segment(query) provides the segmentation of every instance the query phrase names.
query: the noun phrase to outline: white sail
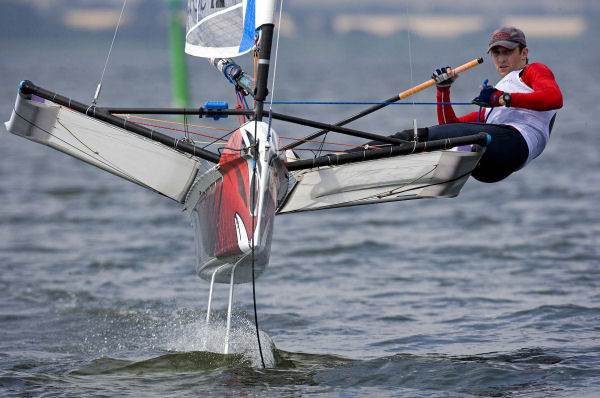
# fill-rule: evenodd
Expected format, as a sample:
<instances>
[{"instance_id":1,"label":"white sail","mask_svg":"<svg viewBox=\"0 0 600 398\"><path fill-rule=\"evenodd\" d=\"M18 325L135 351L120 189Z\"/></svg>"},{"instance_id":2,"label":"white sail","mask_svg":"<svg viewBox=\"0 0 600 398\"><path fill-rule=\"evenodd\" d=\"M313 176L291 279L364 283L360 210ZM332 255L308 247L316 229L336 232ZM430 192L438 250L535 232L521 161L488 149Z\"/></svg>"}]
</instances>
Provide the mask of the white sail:
<instances>
[{"instance_id":1,"label":"white sail","mask_svg":"<svg viewBox=\"0 0 600 398\"><path fill-rule=\"evenodd\" d=\"M190 55L209 58L224 58L235 57L246 53L254 49L256 29L267 23L273 23L274 0L188 0L186 39L185 52Z\"/></svg>"}]
</instances>

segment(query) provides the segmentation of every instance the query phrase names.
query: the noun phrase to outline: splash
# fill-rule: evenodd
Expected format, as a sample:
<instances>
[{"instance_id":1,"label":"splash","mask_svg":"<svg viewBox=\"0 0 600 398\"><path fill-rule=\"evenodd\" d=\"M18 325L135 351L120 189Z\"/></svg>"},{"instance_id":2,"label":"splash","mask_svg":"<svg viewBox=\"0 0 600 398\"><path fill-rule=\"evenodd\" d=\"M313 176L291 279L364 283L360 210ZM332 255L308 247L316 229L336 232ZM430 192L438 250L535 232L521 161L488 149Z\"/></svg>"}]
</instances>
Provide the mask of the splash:
<instances>
[{"instance_id":1,"label":"splash","mask_svg":"<svg viewBox=\"0 0 600 398\"><path fill-rule=\"evenodd\" d=\"M217 316L207 324L205 320L196 319L190 322L177 322L166 330L163 339L163 348L170 351L185 352L196 351L223 354L225 346L226 321ZM252 367L262 367L255 326L250 320L238 315L234 315L229 338L229 354L237 355L250 362ZM275 367L275 353L276 348L270 337L263 331L259 331L265 367Z\"/></svg>"},{"instance_id":2,"label":"splash","mask_svg":"<svg viewBox=\"0 0 600 398\"><path fill-rule=\"evenodd\" d=\"M234 365L244 367L262 367L255 328L253 323L244 312L234 313L229 338L229 354L224 355L226 327L226 312L213 312L210 323L206 325L206 312L188 309L181 309L174 311L157 311L149 308L143 311L102 310L85 311L96 316L89 318L90 329L83 339L84 345L81 349L89 354L100 355L105 359L120 358L128 365L142 361L155 360L165 355L184 355L178 358L187 361L185 354L191 354L212 359L206 363L214 363L216 367ZM260 331L261 345L266 368L276 366L276 347L266 332ZM123 364L115 363L116 368L121 368Z\"/></svg>"}]
</instances>

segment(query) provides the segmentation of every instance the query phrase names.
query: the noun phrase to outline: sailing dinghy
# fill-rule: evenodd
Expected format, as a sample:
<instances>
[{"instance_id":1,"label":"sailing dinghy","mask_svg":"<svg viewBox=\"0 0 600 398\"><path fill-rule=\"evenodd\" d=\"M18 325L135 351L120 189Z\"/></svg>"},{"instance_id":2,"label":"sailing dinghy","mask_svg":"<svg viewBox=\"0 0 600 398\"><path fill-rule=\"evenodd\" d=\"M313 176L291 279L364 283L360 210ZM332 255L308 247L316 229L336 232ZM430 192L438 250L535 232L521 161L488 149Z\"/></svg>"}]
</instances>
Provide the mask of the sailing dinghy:
<instances>
[{"instance_id":1,"label":"sailing dinghy","mask_svg":"<svg viewBox=\"0 0 600 398\"><path fill-rule=\"evenodd\" d=\"M232 109L222 103L210 103L197 108L113 108L83 103L25 81L20 84L14 108L6 127L9 132L56 149L178 202L191 217L195 233L198 276L211 282L207 322L210 318L210 306L214 283L230 283L228 321L224 352L228 353L228 340L234 284L250 282L264 272L269 262L275 215L280 214L411 199L451 197L458 194L482 155L488 140L487 134L428 142L405 141L345 127L350 122L434 84L433 79L334 125L264 110L274 27L274 0L227 0L204 2L189 0L185 51L190 55L209 58L234 85L238 97L252 96L253 108ZM174 137L168 128L149 127L139 121L136 115L178 115L220 118L232 115L245 119L228 137L217 138L226 145L220 151L199 145L188 137ZM384 147L361 147L351 152L335 151L303 159L298 158L292 149L328 132L384 142ZM273 127L275 120L320 129L317 133L286 147L280 146L279 138ZM256 72L252 82L230 58L249 53L256 54ZM459 73L478 64L482 60L474 60L456 69ZM475 150L467 152L451 150L462 145L472 145Z\"/></svg>"}]
</instances>

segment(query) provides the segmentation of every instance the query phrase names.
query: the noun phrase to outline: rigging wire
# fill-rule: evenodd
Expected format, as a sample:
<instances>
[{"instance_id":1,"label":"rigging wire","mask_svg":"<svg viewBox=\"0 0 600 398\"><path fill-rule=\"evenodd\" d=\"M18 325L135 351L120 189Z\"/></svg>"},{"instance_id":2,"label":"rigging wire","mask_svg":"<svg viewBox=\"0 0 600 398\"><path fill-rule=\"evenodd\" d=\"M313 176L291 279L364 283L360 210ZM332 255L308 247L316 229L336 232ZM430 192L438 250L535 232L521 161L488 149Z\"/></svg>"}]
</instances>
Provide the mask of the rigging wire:
<instances>
[{"instance_id":1,"label":"rigging wire","mask_svg":"<svg viewBox=\"0 0 600 398\"><path fill-rule=\"evenodd\" d=\"M268 123L267 136L266 138L267 142L270 141L271 133L272 113L272 109L273 101L275 94L275 86L278 58L279 41L281 28L281 24L283 4L283 0L280 0L279 14L277 34L276 41L274 63L273 70L272 85L269 108L269 114Z\"/></svg>"},{"instance_id":2,"label":"rigging wire","mask_svg":"<svg viewBox=\"0 0 600 398\"><path fill-rule=\"evenodd\" d=\"M214 142L219 141L227 141L227 140L221 137L216 137L203 134L200 133L187 130L178 129L164 126L141 122L131 121L131 123L137 124L139 125L152 127L159 128L167 130L175 131L184 133L186 137L186 139L189 138L189 134L192 134L215 140Z\"/></svg>"},{"instance_id":3,"label":"rigging wire","mask_svg":"<svg viewBox=\"0 0 600 398\"><path fill-rule=\"evenodd\" d=\"M275 86L277 67L278 55L279 43L281 27L282 14L283 4L283 0L280 0L279 14L277 34L276 40L275 53L272 82L271 94L270 103L270 109L272 108L274 96L275 96Z\"/></svg>"},{"instance_id":4,"label":"rigging wire","mask_svg":"<svg viewBox=\"0 0 600 398\"><path fill-rule=\"evenodd\" d=\"M221 137L217 137L188 130L187 133L211 139L213 141L207 142L194 140L195 143L206 144L204 148L210 145L226 145L228 136L234 132L237 128L233 130L192 124L188 124L189 127L193 127L205 129L224 131L228 133ZM314 143L318 144L322 147L323 144L329 145L350 147L353 148L375 148L372 145L368 146L337 142L324 141L320 140L299 139L296 137L279 136L279 139L293 141L301 141L305 143ZM116 114L114 115L166 124L184 125L184 123L138 116L125 114ZM186 130L157 124L146 123L132 120L131 123L177 132L186 133ZM310 151L318 151L317 149L297 148L297 151L307 150ZM334 151L334 149L328 149L326 150Z\"/></svg>"},{"instance_id":5,"label":"rigging wire","mask_svg":"<svg viewBox=\"0 0 600 398\"><path fill-rule=\"evenodd\" d=\"M187 121L188 119L187 113L183 115L184 119L185 132L184 130L185 138L185 140L188 142L193 142L190 137L190 134Z\"/></svg>"},{"instance_id":6,"label":"rigging wire","mask_svg":"<svg viewBox=\"0 0 600 398\"><path fill-rule=\"evenodd\" d=\"M133 119L137 119L155 122L167 124L184 125L184 123L166 120L145 117L134 115L115 113L114 116L120 116L129 118ZM228 132L230 131L230 129L220 128L211 126L197 125L189 123L188 124L189 127L193 127L210 130L214 130ZM205 136L211 138L216 138L209 136ZM193 134L200 134L198 133L192 133ZM179 131L184 131L182 130L176 130ZM66 108L69 109L71 108ZM166 128L168 127L163 127Z\"/></svg>"},{"instance_id":7,"label":"rigging wire","mask_svg":"<svg viewBox=\"0 0 600 398\"><path fill-rule=\"evenodd\" d=\"M411 35L410 32L411 29L409 17L409 13L408 0L406 0L405 3L406 14L407 28L408 52L409 58L409 65L410 73L411 87L415 86L414 85L413 62L412 55ZM414 97L411 100L412 104L413 120L413 127L414 131L415 141L417 140L417 126L416 111Z\"/></svg>"},{"instance_id":8,"label":"rigging wire","mask_svg":"<svg viewBox=\"0 0 600 398\"><path fill-rule=\"evenodd\" d=\"M273 104L292 105L412 105L410 106L417 105L473 105L472 102L406 102L380 102L358 101L274 101Z\"/></svg>"},{"instance_id":9,"label":"rigging wire","mask_svg":"<svg viewBox=\"0 0 600 398\"><path fill-rule=\"evenodd\" d=\"M105 63L101 76L100 80L95 93L92 103L94 105L96 105L101 89L103 80L111 55L116 39L117 34L127 2L127 0L124 0L122 8L116 25L115 30Z\"/></svg>"},{"instance_id":10,"label":"rigging wire","mask_svg":"<svg viewBox=\"0 0 600 398\"><path fill-rule=\"evenodd\" d=\"M258 120L254 117L254 156L252 180L249 187L252 195L251 210L252 233L251 244L251 264L253 305L256 335L262 367L266 368L264 361L260 337L260 332L258 320L256 297L255 258L255 214L254 207L256 204L256 190L257 186L256 181L257 162L258 152L258 141L256 140L258 127ZM257 71L260 53L258 42L259 37L257 33L255 36L255 48L253 60L254 62L254 81L257 82ZM256 109L256 102L254 99L253 108Z\"/></svg>"},{"instance_id":11,"label":"rigging wire","mask_svg":"<svg viewBox=\"0 0 600 398\"><path fill-rule=\"evenodd\" d=\"M253 305L257 340L262 367L266 368L264 360L260 338L257 310L256 295L255 270L255 240L256 218L254 210L252 213L252 249L251 253L252 259L252 285ZM260 185L256 183L256 177L257 171L256 162L255 160L253 170L253 180L255 180L255 183L253 191L253 203L256 204L256 188Z\"/></svg>"},{"instance_id":12,"label":"rigging wire","mask_svg":"<svg viewBox=\"0 0 600 398\"><path fill-rule=\"evenodd\" d=\"M236 109L247 109L247 104L244 97L243 93L240 89L236 88L235 87L236 100L237 104ZM246 122L246 116L244 115L240 115L242 116L238 116L238 121L239 125L245 124Z\"/></svg>"},{"instance_id":13,"label":"rigging wire","mask_svg":"<svg viewBox=\"0 0 600 398\"><path fill-rule=\"evenodd\" d=\"M252 216L252 249L251 253L252 259L252 284L253 300L255 324L257 340L261 361L263 368L266 368L261 345L257 310L256 297L255 274L255 215L253 211ZM269 110L269 117L267 137L267 142L270 138L270 131L272 118L271 113L275 89L275 85L277 64L282 11L283 5L283 0L280 0L280 11L278 25L273 73L271 95ZM254 77L256 82L258 52L255 50L254 63ZM257 122L255 119L255 138L256 144L255 151L255 156L258 156L258 143L256 139L257 131ZM257 167L255 158L254 162L253 173L253 180L255 180ZM255 183L253 191L253 195L255 195L258 184ZM256 202L256 198L254 196L254 203Z\"/></svg>"},{"instance_id":14,"label":"rigging wire","mask_svg":"<svg viewBox=\"0 0 600 398\"><path fill-rule=\"evenodd\" d=\"M260 189L260 175L257 182L257 159L259 155L258 139L256 141L258 121L254 119L254 142L255 140L254 149L255 147L254 153L253 170L252 181L249 188L252 192L251 212L252 216L251 260L252 270L252 289L254 314L257 342L262 365L263 368L266 368L263 355L260 337L260 333L257 310L256 297L255 266L255 243L256 221L257 202L256 193L257 189Z\"/></svg>"},{"instance_id":15,"label":"rigging wire","mask_svg":"<svg viewBox=\"0 0 600 398\"><path fill-rule=\"evenodd\" d=\"M414 86L413 62L412 55L411 37L410 32L411 27L410 26L409 13L408 4L408 0L406 0L405 3L405 12L406 10L405 17L406 21L407 41L408 45L409 65L410 75L411 87ZM414 105L414 99L412 102Z\"/></svg>"}]
</instances>

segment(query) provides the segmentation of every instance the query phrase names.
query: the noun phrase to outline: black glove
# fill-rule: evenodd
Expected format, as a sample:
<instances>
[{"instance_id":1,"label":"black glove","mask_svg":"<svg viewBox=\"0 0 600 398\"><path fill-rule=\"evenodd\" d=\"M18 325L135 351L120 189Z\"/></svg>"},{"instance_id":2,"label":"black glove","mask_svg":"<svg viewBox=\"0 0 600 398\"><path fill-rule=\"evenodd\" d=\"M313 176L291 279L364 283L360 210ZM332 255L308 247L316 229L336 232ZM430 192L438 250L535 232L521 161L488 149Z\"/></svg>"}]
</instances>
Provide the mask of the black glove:
<instances>
[{"instance_id":1,"label":"black glove","mask_svg":"<svg viewBox=\"0 0 600 398\"><path fill-rule=\"evenodd\" d=\"M451 78L454 76L454 72L448 73L447 70L451 68L448 66L442 67L434 71L431 77L436 83L436 87L449 87L455 81Z\"/></svg>"},{"instance_id":2,"label":"black glove","mask_svg":"<svg viewBox=\"0 0 600 398\"><path fill-rule=\"evenodd\" d=\"M473 99L471 103L484 107L496 107L500 106L499 99L504 93L504 92L497 89L491 86L487 86L481 90L479 96Z\"/></svg>"}]
</instances>

